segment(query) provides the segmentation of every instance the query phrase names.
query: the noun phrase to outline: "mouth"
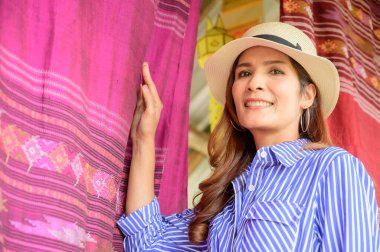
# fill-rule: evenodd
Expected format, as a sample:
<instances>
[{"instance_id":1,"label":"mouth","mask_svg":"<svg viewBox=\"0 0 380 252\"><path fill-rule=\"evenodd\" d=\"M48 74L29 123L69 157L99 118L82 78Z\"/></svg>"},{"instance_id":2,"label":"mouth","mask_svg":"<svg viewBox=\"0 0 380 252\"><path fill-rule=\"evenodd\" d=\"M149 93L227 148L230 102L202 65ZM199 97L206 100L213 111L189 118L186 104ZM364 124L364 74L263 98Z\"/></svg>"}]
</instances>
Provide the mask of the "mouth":
<instances>
[{"instance_id":1,"label":"mouth","mask_svg":"<svg viewBox=\"0 0 380 252\"><path fill-rule=\"evenodd\" d=\"M269 102L265 101L248 101L244 103L244 106L247 108L263 108L268 107L273 105L274 103Z\"/></svg>"}]
</instances>

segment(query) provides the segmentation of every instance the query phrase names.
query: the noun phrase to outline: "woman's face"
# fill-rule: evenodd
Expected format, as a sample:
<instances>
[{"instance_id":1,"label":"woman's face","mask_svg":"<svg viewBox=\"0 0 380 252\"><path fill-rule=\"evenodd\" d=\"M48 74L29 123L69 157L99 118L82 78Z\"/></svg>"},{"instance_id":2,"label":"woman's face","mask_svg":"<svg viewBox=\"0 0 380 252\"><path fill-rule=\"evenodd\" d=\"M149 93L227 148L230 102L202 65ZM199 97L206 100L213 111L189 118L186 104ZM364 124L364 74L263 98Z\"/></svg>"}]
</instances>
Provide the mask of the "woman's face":
<instances>
[{"instance_id":1,"label":"woman's face","mask_svg":"<svg viewBox=\"0 0 380 252\"><path fill-rule=\"evenodd\" d=\"M291 136L298 135L298 127L302 109L307 107L307 103L303 97L297 73L292 65L288 56L276 50L265 47L253 47L246 50L240 57L235 72L235 80L232 87L232 94L239 122L243 127L249 129L254 136L259 133L273 133L284 136Z\"/></svg>"}]
</instances>

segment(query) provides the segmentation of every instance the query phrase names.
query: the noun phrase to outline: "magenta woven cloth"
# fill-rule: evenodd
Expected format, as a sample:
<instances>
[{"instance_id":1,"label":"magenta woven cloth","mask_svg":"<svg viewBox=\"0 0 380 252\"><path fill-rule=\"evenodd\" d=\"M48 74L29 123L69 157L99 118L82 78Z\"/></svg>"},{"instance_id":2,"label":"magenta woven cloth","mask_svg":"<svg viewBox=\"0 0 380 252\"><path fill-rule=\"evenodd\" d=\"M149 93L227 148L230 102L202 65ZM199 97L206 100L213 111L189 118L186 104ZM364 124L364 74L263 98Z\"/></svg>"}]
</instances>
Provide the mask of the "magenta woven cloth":
<instances>
[{"instance_id":1,"label":"magenta woven cloth","mask_svg":"<svg viewBox=\"0 0 380 252\"><path fill-rule=\"evenodd\" d=\"M142 61L148 61L164 105L157 136L155 189L164 214L182 210L187 204L187 139L190 84L199 14L199 0L137 0L81 1L19 0L15 1L0 1L0 126L1 130L0 155L0 251L122 251L122 237L115 222L123 212L131 150L128 138L139 85Z\"/></svg>"},{"instance_id":2,"label":"magenta woven cloth","mask_svg":"<svg viewBox=\"0 0 380 252\"><path fill-rule=\"evenodd\" d=\"M345 148L363 161L368 172L374 181L377 189L377 200L380 205L380 104L380 2L371 0L281 0L281 20L299 27L310 37L314 40L319 54L328 58L334 63L339 72L341 83L341 91L337 106L327 122L333 139L336 144Z\"/></svg>"}]
</instances>

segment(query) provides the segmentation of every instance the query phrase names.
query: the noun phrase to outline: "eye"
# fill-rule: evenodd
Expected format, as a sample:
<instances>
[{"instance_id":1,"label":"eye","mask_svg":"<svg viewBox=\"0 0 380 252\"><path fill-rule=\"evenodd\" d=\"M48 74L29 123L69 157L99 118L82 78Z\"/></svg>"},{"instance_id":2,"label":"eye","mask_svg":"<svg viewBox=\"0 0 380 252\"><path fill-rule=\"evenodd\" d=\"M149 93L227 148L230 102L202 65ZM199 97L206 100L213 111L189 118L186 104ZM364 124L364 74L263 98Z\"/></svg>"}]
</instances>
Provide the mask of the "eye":
<instances>
[{"instance_id":1,"label":"eye","mask_svg":"<svg viewBox=\"0 0 380 252\"><path fill-rule=\"evenodd\" d=\"M279 75L284 74L284 72L278 69L272 69L270 72L270 74L275 75Z\"/></svg>"},{"instance_id":2,"label":"eye","mask_svg":"<svg viewBox=\"0 0 380 252\"><path fill-rule=\"evenodd\" d=\"M244 70L239 72L238 71L237 78L241 78L246 77L251 75L252 74L248 71Z\"/></svg>"}]
</instances>

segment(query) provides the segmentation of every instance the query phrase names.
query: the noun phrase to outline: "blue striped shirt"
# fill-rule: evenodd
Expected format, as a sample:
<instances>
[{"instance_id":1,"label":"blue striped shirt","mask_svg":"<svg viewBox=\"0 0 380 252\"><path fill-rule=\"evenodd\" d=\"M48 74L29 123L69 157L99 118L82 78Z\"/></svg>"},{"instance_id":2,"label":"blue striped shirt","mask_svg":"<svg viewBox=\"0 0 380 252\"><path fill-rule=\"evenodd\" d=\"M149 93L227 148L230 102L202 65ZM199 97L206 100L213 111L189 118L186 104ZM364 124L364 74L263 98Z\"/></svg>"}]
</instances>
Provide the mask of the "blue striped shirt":
<instances>
[{"instance_id":1,"label":"blue striped shirt","mask_svg":"<svg viewBox=\"0 0 380 252\"><path fill-rule=\"evenodd\" d=\"M188 241L188 226L195 214L189 209L181 213L168 216L161 216L156 197L151 203L127 216L121 216L118 224L125 236L124 247L126 251L288 251L380 251L378 214L373 183L360 160L341 148L333 147L317 150L304 150L301 146L309 140L301 139L291 142L287 142L259 149L248 169L232 181L235 196L220 213L216 215L210 223L207 241L197 245Z\"/></svg>"}]
</instances>

